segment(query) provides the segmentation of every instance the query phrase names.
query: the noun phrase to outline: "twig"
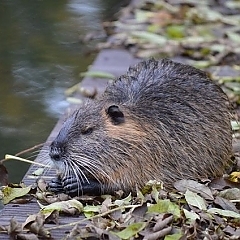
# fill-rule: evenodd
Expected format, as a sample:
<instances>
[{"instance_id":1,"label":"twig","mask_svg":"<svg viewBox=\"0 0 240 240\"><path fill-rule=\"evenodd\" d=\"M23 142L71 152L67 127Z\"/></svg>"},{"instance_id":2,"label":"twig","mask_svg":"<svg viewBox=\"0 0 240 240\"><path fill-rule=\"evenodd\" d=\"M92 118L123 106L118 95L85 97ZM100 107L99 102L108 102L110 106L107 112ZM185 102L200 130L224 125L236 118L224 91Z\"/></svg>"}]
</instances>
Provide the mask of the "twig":
<instances>
[{"instance_id":1,"label":"twig","mask_svg":"<svg viewBox=\"0 0 240 240\"><path fill-rule=\"evenodd\" d=\"M129 208L134 208L142 206L143 205L139 204L137 205L132 205L120 206L116 208L110 210L103 213L98 214L93 216L89 218L85 218L81 220L67 224L56 226L57 227L46 228L46 230L53 230L61 228L70 227L75 225L78 224L94 219L100 217L102 217L109 214L119 210L121 210Z\"/></svg>"},{"instance_id":2,"label":"twig","mask_svg":"<svg viewBox=\"0 0 240 240\"><path fill-rule=\"evenodd\" d=\"M7 154L6 153L5 158L6 160L10 159L17 160L24 162L26 162L32 164L38 165L44 167L51 167L48 165L44 165L44 164L29 160L15 156Z\"/></svg>"},{"instance_id":3,"label":"twig","mask_svg":"<svg viewBox=\"0 0 240 240\"><path fill-rule=\"evenodd\" d=\"M15 155L15 156L19 156L26 153L36 149L37 148L41 147L45 144L44 143L40 143L40 144L34 146L30 148L24 150L16 154Z\"/></svg>"}]
</instances>

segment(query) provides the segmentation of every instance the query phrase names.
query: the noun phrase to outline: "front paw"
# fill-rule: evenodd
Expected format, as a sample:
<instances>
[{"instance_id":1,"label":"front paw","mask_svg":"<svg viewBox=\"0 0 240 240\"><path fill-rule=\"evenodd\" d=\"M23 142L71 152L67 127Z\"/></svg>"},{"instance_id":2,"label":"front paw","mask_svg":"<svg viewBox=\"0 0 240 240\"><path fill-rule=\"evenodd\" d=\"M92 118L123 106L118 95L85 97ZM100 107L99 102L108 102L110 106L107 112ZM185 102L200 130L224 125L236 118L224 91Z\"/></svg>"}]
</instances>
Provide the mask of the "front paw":
<instances>
[{"instance_id":1,"label":"front paw","mask_svg":"<svg viewBox=\"0 0 240 240\"><path fill-rule=\"evenodd\" d=\"M63 193L64 191L62 181L60 178L60 177L53 179L52 181L48 183L47 190L55 193Z\"/></svg>"},{"instance_id":2,"label":"front paw","mask_svg":"<svg viewBox=\"0 0 240 240\"><path fill-rule=\"evenodd\" d=\"M73 177L70 177L62 179L62 185L65 193L73 197L74 196L79 196L87 194L92 195L101 195L102 191L102 187L100 183L97 181L91 179L90 178L88 182L86 181L82 183L83 182L79 182L79 180Z\"/></svg>"}]
</instances>

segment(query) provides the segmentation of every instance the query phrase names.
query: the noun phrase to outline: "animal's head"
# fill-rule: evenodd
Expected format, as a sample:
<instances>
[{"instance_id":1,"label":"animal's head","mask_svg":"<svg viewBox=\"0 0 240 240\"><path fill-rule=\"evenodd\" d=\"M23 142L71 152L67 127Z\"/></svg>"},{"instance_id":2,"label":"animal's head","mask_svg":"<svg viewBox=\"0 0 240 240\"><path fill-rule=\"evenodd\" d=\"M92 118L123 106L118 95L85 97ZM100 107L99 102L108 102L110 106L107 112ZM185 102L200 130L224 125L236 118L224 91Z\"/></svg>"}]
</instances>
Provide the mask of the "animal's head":
<instances>
[{"instance_id":1,"label":"animal's head","mask_svg":"<svg viewBox=\"0 0 240 240\"><path fill-rule=\"evenodd\" d=\"M107 104L102 101L87 101L81 108L73 113L65 122L57 137L52 143L50 147L50 157L55 164L62 177L66 177L70 175L74 174L80 182L85 182L89 178L95 178L99 181L104 181L107 179L110 181L115 182L109 173L118 172L121 174L121 169L129 168L129 158L133 158L132 149L136 151L137 143L143 135L141 128L133 119L126 107L112 104Z\"/></svg>"}]
</instances>

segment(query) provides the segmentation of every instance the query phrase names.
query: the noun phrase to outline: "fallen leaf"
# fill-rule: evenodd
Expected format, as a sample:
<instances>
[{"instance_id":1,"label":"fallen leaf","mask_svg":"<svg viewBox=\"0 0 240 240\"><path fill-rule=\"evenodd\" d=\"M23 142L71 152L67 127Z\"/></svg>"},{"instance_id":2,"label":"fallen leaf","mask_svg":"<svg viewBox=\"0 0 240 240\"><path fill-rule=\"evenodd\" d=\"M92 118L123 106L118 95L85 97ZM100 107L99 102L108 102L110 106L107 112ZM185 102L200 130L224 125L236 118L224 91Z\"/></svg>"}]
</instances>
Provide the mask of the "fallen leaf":
<instances>
[{"instance_id":1,"label":"fallen leaf","mask_svg":"<svg viewBox=\"0 0 240 240\"><path fill-rule=\"evenodd\" d=\"M118 206L129 205L131 200L132 200L132 197L131 192L126 198L122 199L118 199L114 201L114 204Z\"/></svg>"},{"instance_id":2,"label":"fallen leaf","mask_svg":"<svg viewBox=\"0 0 240 240\"><path fill-rule=\"evenodd\" d=\"M66 100L67 101L72 104L82 104L83 101L81 99L72 97L67 97Z\"/></svg>"},{"instance_id":3,"label":"fallen leaf","mask_svg":"<svg viewBox=\"0 0 240 240\"><path fill-rule=\"evenodd\" d=\"M1 162L0 160L0 186L3 185L1 186L6 186L8 183L8 172L6 168Z\"/></svg>"},{"instance_id":4,"label":"fallen leaf","mask_svg":"<svg viewBox=\"0 0 240 240\"><path fill-rule=\"evenodd\" d=\"M145 214L146 213L148 208L147 207L147 203L145 203L141 206L137 207L133 210L132 215L136 220L139 219L143 218Z\"/></svg>"},{"instance_id":5,"label":"fallen leaf","mask_svg":"<svg viewBox=\"0 0 240 240\"><path fill-rule=\"evenodd\" d=\"M36 218L32 221L29 221L29 223L25 225L24 226L24 227L29 229L30 232L36 234L45 238L45 239L50 237L50 232L44 228L45 218L44 213L43 215L40 211L38 214L34 215L31 216Z\"/></svg>"},{"instance_id":6,"label":"fallen leaf","mask_svg":"<svg viewBox=\"0 0 240 240\"><path fill-rule=\"evenodd\" d=\"M165 200L158 200L157 204L153 204L149 206L148 207L148 213L169 213L173 214L175 218L179 218L181 214L180 213L180 209L178 205L172 202L168 199L163 199Z\"/></svg>"},{"instance_id":7,"label":"fallen leaf","mask_svg":"<svg viewBox=\"0 0 240 240\"><path fill-rule=\"evenodd\" d=\"M172 223L173 219L173 215L172 215L165 217L165 215L162 215L161 217L157 219L157 221L154 226L153 229L154 232L160 231L162 229L166 227L171 223Z\"/></svg>"},{"instance_id":8,"label":"fallen leaf","mask_svg":"<svg viewBox=\"0 0 240 240\"><path fill-rule=\"evenodd\" d=\"M22 231L22 225L19 223L18 222L13 216L10 221L10 225L6 227L7 230L9 235L13 235L11 236L18 234L16 233L21 233Z\"/></svg>"},{"instance_id":9,"label":"fallen leaf","mask_svg":"<svg viewBox=\"0 0 240 240\"><path fill-rule=\"evenodd\" d=\"M101 207L100 205L94 206L88 205L83 208L83 212L86 218L90 218L91 217L97 213L99 213L101 208Z\"/></svg>"},{"instance_id":10,"label":"fallen leaf","mask_svg":"<svg viewBox=\"0 0 240 240\"><path fill-rule=\"evenodd\" d=\"M226 233L227 233L233 237L234 236L236 236L235 240L236 238L240 236L240 228L237 228L237 229L233 227L229 226L228 226L222 230Z\"/></svg>"},{"instance_id":11,"label":"fallen leaf","mask_svg":"<svg viewBox=\"0 0 240 240\"><path fill-rule=\"evenodd\" d=\"M200 209L201 210L207 210L205 200L201 197L195 193L189 190L188 189L184 195L186 200L188 204L196 207Z\"/></svg>"},{"instance_id":12,"label":"fallen leaf","mask_svg":"<svg viewBox=\"0 0 240 240\"><path fill-rule=\"evenodd\" d=\"M14 187L8 187L10 186L4 187L2 191L4 195L3 199L3 203L6 204L13 200L13 199L24 196L24 195L28 194L32 187L31 184L30 186L21 188L17 187L16 188Z\"/></svg>"},{"instance_id":13,"label":"fallen leaf","mask_svg":"<svg viewBox=\"0 0 240 240\"><path fill-rule=\"evenodd\" d=\"M182 239L180 238L184 235L180 233L174 233L176 234L166 235L164 238L164 240L177 240Z\"/></svg>"},{"instance_id":14,"label":"fallen leaf","mask_svg":"<svg viewBox=\"0 0 240 240\"><path fill-rule=\"evenodd\" d=\"M171 25L166 28L166 33L168 37L168 38L173 39L179 39L184 38L185 34L185 26L183 25Z\"/></svg>"},{"instance_id":15,"label":"fallen leaf","mask_svg":"<svg viewBox=\"0 0 240 240\"><path fill-rule=\"evenodd\" d=\"M32 174L32 175L37 176L38 176L42 175L45 169L46 168L39 168L35 170Z\"/></svg>"},{"instance_id":16,"label":"fallen leaf","mask_svg":"<svg viewBox=\"0 0 240 240\"><path fill-rule=\"evenodd\" d=\"M140 232L140 231L144 229L147 223L145 222L137 222L139 223L135 223L131 224L128 226L123 230L119 232L115 232L111 231L112 234L116 235L122 239L131 239L129 238L133 237Z\"/></svg>"},{"instance_id":17,"label":"fallen leaf","mask_svg":"<svg viewBox=\"0 0 240 240\"><path fill-rule=\"evenodd\" d=\"M227 188L227 187L230 188L228 187L232 188L236 187L236 184L222 177L221 178L217 178L212 180L209 184L209 188L210 187L213 189L219 190L220 191Z\"/></svg>"},{"instance_id":18,"label":"fallen leaf","mask_svg":"<svg viewBox=\"0 0 240 240\"><path fill-rule=\"evenodd\" d=\"M19 233L21 234L17 234L17 239L24 240L39 240L39 237L36 235L32 233Z\"/></svg>"},{"instance_id":19,"label":"fallen leaf","mask_svg":"<svg viewBox=\"0 0 240 240\"><path fill-rule=\"evenodd\" d=\"M190 180L181 180L174 183L174 187L179 191L183 193L184 193L188 190L191 190L193 192L198 193L204 198L209 200L213 200L214 198L211 191L209 187L208 187L203 184L196 182L198 181Z\"/></svg>"},{"instance_id":20,"label":"fallen leaf","mask_svg":"<svg viewBox=\"0 0 240 240\"><path fill-rule=\"evenodd\" d=\"M101 206L100 211L101 213L105 213L105 212L109 211L110 204L111 206L112 204L112 199L110 196L106 198L103 202Z\"/></svg>"},{"instance_id":21,"label":"fallen leaf","mask_svg":"<svg viewBox=\"0 0 240 240\"><path fill-rule=\"evenodd\" d=\"M116 77L112 74L108 72L99 71L95 71L91 70L92 71L84 72L80 73L80 76L83 77L89 77L96 78L109 79L114 80L115 78Z\"/></svg>"},{"instance_id":22,"label":"fallen leaf","mask_svg":"<svg viewBox=\"0 0 240 240\"><path fill-rule=\"evenodd\" d=\"M160 231L148 233L145 237L144 239L149 240L155 240L162 239L164 236L164 240L166 238L167 234L171 233L172 229L171 225L170 227L167 227L160 230Z\"/></svg>"},{"instance_id":23,"label":"fallen leaf","mask_svg":"<svg viewBox=\"0 0 240 240\"><path fill-rule=\"evenodd\" d=\"M236 207L233 203L226 199L218 196L217 195L214 201L215 204L219 205L222 209L227 210L238 212L237 208Z\"/></svg>"},{"instance_id":24,"label":"fallen leaf","mask_svg":"<svg viewBox=\"0 0 240 240\"><path fill-rule=\"evenodd\" d=\"M154 13L148 17L150 23L153 23L159 26L160 27L162 27L168 25L168 24L173 22L173 17L168 11L162 10L163 11L159 11Z\"/></svg>"},{"instance_id":25,"label":"fallen leaf","mask_svg":"<svg viewBox=\"0 0 240 240\"><path fill-rule=\"evenodd\" d=\"M196 221L196 219L200 219L200 216L196 213L192 211L188 211L188 210L184 208L183 211L185 216L189 223L192 223Z\"/></svg>"},{"instance_id":26,"label":"fallen leaf","mask_svg":"<svg viewBox=\"0 0 240 240\"><path fill-rule=\"evenodd\" d=\"M161 36L157 34L148 32L146 31L135 31L131 32L131 34L132 36L145 41L149 41L147 42L158 44L160 46L164 46L166 44L167 40L164 36Z\"/></svg>"},{"instance_id":27,"label":"fallen leaf","mask_svg":"<svg viewBox=\"0 0 240 240\"><path fill-rule=\"evenodd\" d=\"M227 210L224 210L216 208L211 208L206 211L209 213L214 214L218 214L225 217L230 217L238 219L240 219L240 215L239 213Z\"/></svg>"},{"instance_id":28,"label":"fallen leaf","mask_svg":"<svg viewBox=\"0 0 240 240\"><path fill-rule=\"evenodd\" d=\"M40 204L41 209L41 213L43 214L47 214L51 213L56 210L60 212L63 212L72 215L76 215L74 214L80 213L83 211L83 207L82 203L76 200L76 199L72 199L70 200L58 202L53 203L46 206L44 206Z\"/></svg>"},{"instance_id":29,"label":"fallen leaf","mask_svg":"<svg viewBox=\"0 0 240 240\"><path fill-rule=\"evenodd\" d=\"M240 44L240 37L239 33L234 32L230 31L229 31L227 32L226 33L226 34L230 40L231 40L239 44Z\"/></svg>"},{"instance_id":30,"label":"fallen leaf","mask_svg":"<svg viewBox=\"0 0 240 240\"><path fill-rule=\"evenodd\" d=\"M148 21L148 19L154 15L154 13L149 11L138 9L136 9L135 14L136 18L135 18L138 23L142 23Z\"/></svg>"},{"instance_id":31,"label":"fallen leaf","mask_svg":"<svg viewBox=\"0 0 240 240\"><path fill-rule=\"evenodd\" d=\"M218 196L219 196L226 199L231 200L239 200L240 198L240 189L236 188L232 188L224 190L220 192L219 192Z\"/></svg>"},{"instance_id":32,"label":"fallen leaf","mask_svg":"<svg viewBox=\"0 0 240 240\"><path fill-rule=\"evenodd\" d=\"M228 179L233 182L238 183L240 183L240 172L233 172L229 175Z\"/></svg>"},{"instance_id":33,"label":"fallen leaf","mask_svg":"<svg viewBox=\"0 0 240 240\"><path fill-rule=\"evenodd\" d=\"M240 125L238 121L231 121L231 126L233 131L236 131L240 129ZM239 173L240 175L240 172L238 172Z\"/></svg>"}]
</instances>

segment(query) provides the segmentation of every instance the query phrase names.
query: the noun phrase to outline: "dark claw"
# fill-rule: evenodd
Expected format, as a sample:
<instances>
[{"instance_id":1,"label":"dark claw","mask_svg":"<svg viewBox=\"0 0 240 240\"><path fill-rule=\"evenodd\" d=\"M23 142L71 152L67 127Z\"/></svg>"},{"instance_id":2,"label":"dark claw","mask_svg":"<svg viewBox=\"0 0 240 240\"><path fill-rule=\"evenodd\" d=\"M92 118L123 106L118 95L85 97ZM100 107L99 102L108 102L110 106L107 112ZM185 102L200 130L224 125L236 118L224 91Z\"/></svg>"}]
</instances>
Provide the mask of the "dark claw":
<instances>
[{"instance_id":1,"label":"dark claw","mask_svg":"<svg viewBox=\"0 0 240 240\"><path fill-rule=\"evenodd\" d=\"M79 183L76 178L72 177L68 177L70 178L66 178L62 179L62 183L63 187L65 193L73 197L73 196L77 196L86 194L95 195L99 195L102 193L101 188L101 184L95 180L89 179L89 182Z\"/></svg>"},{"instance_id":2,"label":"dark claw","mask_svg":"<svg viewBox=\"0 0 240 240\"><path fill-rule=\"evenodd\" d=\"M99 182L95 180L89 179L89 182L86 181L82 183L78 183L80 182L74 177L70 177L61 179L60 180L60 177L53 179L52 181L48 183L48 190L53 192L56 193L65 193L71 196L71 197L78 196L86 194L93 195L97 196L102 194L102 186Z\"/></svg>"},{"instance_id":3,"label":"dark claw","mask_svg":"<svg viewBox=\"0 0 240 240\"><path fill-rule=\"evenodd\" d=\"M52 180L52 181L48 183L48 185L47 190L55 193L59 193L64 192L64 191L61 179L59 177Z\"/></svg>"}]
</instances>

